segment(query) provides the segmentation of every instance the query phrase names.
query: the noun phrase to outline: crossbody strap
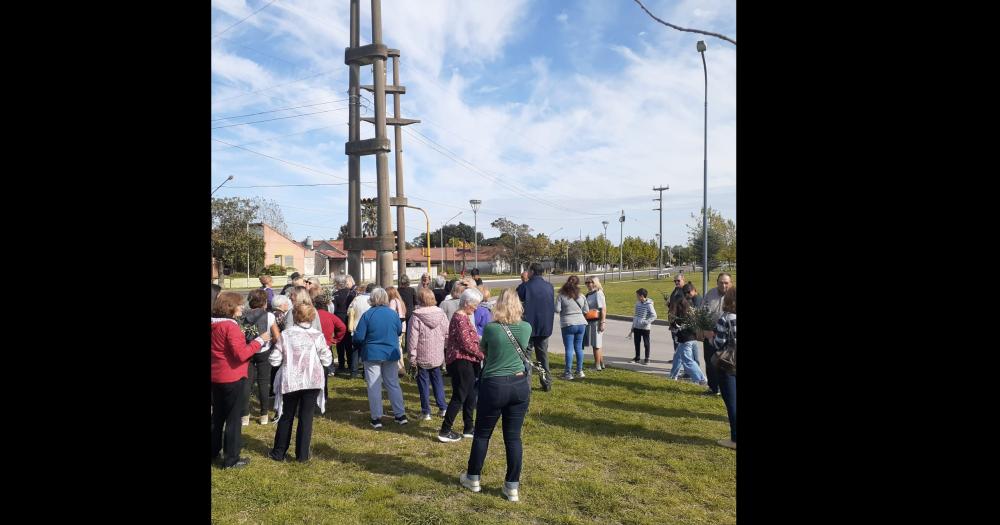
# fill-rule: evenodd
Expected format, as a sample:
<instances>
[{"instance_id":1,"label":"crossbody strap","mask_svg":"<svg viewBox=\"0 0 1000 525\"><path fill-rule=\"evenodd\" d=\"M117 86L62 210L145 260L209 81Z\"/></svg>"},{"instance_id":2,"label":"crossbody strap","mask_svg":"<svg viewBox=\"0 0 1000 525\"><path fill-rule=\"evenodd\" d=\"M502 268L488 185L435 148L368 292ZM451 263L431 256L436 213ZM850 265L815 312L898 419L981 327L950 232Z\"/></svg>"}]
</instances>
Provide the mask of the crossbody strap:
<instances>
[{"instance_id":1,"label":"crossbody strap","mask_svg":"<svg viewBox=\"0 0 1000 525\"><path fill-rule=\"evenodd\" d=\"M504 331L514 346L523 361L530 364L530 359L527 357L525 352L509 328L509 326L501 323L498 323Z\"/></svg>"}]
</instances>

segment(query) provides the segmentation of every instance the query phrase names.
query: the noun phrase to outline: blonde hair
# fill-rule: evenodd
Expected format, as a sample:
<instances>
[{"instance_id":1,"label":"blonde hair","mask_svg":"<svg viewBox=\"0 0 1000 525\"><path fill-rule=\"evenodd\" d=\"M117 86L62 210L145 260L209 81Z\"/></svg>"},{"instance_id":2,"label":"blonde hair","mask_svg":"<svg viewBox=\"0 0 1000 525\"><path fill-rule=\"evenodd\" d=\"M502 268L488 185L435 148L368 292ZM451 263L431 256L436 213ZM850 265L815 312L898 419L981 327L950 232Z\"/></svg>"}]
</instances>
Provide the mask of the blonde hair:
<instances>
[{"instance_id":1,"label":"blonde hair","mask_svg":"<svg viewBox=\"0 0 1000 525\"><path fill-rule=\"evenodd\" d=\"M488 300L490 297L490 292L488 287L484 284L477 287L477 288L480 292L482 294L483 300L484 301Z\"/></svg>"},{"instance_id":2,"label":"blonde hair","mask_svg":"<svg viewBox=\"0 0 1000 525\"><path fill-rule=\"evenodd\" d=\"M293 319L295 323L312 323L316 315L316 310L311 304L302 303L295 305L293 312Z\"/></svg>"},{"instance_id":3,"label":"blonde hair","mask_svg":"<svg viewBox=\"0 0 1000 525\"><path fill-rule=\"evenodd\" d=\"M289 291L288 296L292 304L293 311L295 307L300 304L305 304L312 305L312 297L307 288L300 286L296 286Z\"/></svg>"},{"instance_id":4,"label":"blonde hair","mask_svg":"<svg viewBox=\"0 0 1000 525\"><path fill-rule=\"evenodd\" d=\"M424 288L420 288L417 292L417 296L419 303L423 306L437 306L437 302L435 297L433 293L430 289Z\"/></svg>"},{"instance_id":5,"label":"blonde hair","mask_svg":"<svg viewBox=\"0 0 1000 525\"><path fill-rule=\"evenodd\" d=\"M600 290L603 291L603 287L602 285L599 277L594 276L594 277L589 278L593 283L595 287L596 290Z\"/></svg>"},{"instance_id":6,"label":"blonde hair","mask_svg":"<svg viewBox=\"0 0 1000 525\"><path fill-rule=\"evenodd\" d=\"M517 295L516 291L512 288L505 288L501 292L498 300L493 309L493 320L503 324L514 324L520 322L523 314L523 307Z\"/></svg>"}]
</instances>

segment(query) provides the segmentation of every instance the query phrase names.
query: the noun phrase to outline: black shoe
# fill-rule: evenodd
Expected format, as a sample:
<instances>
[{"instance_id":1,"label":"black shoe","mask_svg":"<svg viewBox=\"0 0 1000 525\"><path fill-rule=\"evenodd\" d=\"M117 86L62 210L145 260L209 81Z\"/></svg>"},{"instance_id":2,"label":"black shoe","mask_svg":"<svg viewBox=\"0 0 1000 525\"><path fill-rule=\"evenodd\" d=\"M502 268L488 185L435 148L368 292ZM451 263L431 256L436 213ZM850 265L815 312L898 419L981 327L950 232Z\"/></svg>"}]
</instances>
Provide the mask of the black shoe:
<instances>
[{"instance_id":1,"label":"black shoe","mask_svg":"<svg viewBox=\"0 0 1000 525\"><path fill-rule=\"evenodd\" d=\"M443 433L439 432L438 436L438 440L445 443L450 442L454 442L462 440L462 435L457 434L453 431L448 431L447 433Z\"/></svg>"},{"instance_id":2,"label":"black shoe","mask_svg":"<svg viewBox=\"0 0 1000 525\"><path fill-rule=\"evenodd\" d=\"M719 395L719 393L711 390L712 389L705 390L707 391L702 392L702 395L710 396L714 396Z\"/></svg>"},{"instance_id":3,"label":"black shoe","mask_svg":"<svg viewBox=\"0 0 1000 525\"><path fill-rule=\"evenodd\" d=\"M640 359L638 358L636 358L630 361L632 363L638 364L640 363Z\"/></svg>"},{"instance_id":4,"label":"black shoe","mask_svg":"<svg viewBox=\"0 0 1000 525\"><path fill-rule=\"evenodd\" d=\"M409 423L407 416L404 414L400 416L395 418L394 418L397 424L401 425L405 425Z\"/></svg>"},{"instance_id":5,"label":"black shoe","mask_svg":"<svg viewBox=\"0 0 1000 525\"><path fill-rule=\"evenodd\" d=\"M551 384L543 384L542 387L543 391L547 392L551 391Z\"/></svg>"},{"instance_id":6,"label":"black shoe","mask_svg":"<svg viewBox=\"0 0 1000 525\"><path fill-rule=\"evenodd\" d=\"M269 458L275 461L280 462L284 462L286 458L287 457L278 457L276 453L272 450L267 455Z\"/></svg>"},{"instance_id":7,"label":"black shoe","mask_svg":"<svg viewBox=\"0 0 1000 525\"><path fill-rule=\"evenodd\" d=\"M246 466L250 463L250 459L246 457L241 457L237 462L231 465L227 466L222 467L226 469L235 468L242 468Z\"/></svg>"},{"instance_id":8,"label":"black shoe","mask_svg":"<svg viewBox=\"0 0 1000 525\"><path fill-rule=\"evenodd\" d=\"M374 429L379 430L382 428L382 424L380 421L375 419L371 419L370 422L371 425Z\"/></svg>"},{"instance_id":9,"label":"black shoe","mask_svg":"<svg viewBox=\"0 0 1000 525\"><path fill-rule=\"evenodd\" d=\"M462 434L463 438L470 438L470 439L474 437L474 430L472 429L467 429L469 430L464 430Z\"/></svg>"},{"instance_id":10,"label":"black shoe","mask_svg":"<svg viewBox=\"0 0 1000 525\"><path fill-rule=\"evenodd\" d=\"M644 365L648 365L649 363L649 359L645 359L642 363Z\"/></svg>"}]
</instances>

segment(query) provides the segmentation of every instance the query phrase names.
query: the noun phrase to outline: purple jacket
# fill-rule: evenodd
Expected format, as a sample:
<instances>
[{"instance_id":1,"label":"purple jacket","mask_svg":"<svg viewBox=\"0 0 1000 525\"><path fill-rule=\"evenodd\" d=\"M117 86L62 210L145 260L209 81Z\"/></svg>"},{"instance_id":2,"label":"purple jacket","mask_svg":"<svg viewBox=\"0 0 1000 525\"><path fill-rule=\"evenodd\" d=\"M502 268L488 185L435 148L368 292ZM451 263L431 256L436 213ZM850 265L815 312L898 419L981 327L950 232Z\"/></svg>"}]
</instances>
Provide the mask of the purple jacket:
<instances>
[{"instance_id":1,"label":"purple jacket","mask_svg":"<svg viewBox=\"0 0 1000 525\"><path fill-rule=\"evenodd\" d=\"M492 321L492 313L487 307L482 304L480 304L474 312L475 327L480 338L482 337L485 326Z\"/></svg>"}]
</instances>

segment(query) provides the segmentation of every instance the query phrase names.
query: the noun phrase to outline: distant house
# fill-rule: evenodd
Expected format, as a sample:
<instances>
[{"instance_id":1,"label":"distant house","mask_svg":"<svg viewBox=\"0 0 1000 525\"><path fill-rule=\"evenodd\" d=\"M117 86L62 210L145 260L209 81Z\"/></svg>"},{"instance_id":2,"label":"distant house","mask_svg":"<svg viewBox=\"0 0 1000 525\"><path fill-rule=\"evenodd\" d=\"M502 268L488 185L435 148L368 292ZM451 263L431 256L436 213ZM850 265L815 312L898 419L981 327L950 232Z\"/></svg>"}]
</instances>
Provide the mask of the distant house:
<instances>
[{"instance_id":1,"label":"distant house","mask_svg":"<svg viewBox=\"0 0 1000 525\"><path fill-rule=\"evenodd\" d=\"M312 242L315 253L314 266L314 274L319 275L325 275L332 278L337 275L347 273L347 256L346 252L342 250L343 245L341 240L339 247L331 243L331 241L320 240Z\"/></svg>"},{"instance_id":2,"label":"distant house","mask_svg":"<svg viewBox=\"0 0 1000 525\"><path fill-rule=\"evenodd\" d=\"M259 235L263 235L264 243L264 265L278 264L288 268L294 268L294 270L286 270L286 274L295 271L305 274L314 273L316 255L311 240L307 239L308 243L292 240L266 224L262 223L249 225L256 230Z\"/></svg>"}]
</instances>

